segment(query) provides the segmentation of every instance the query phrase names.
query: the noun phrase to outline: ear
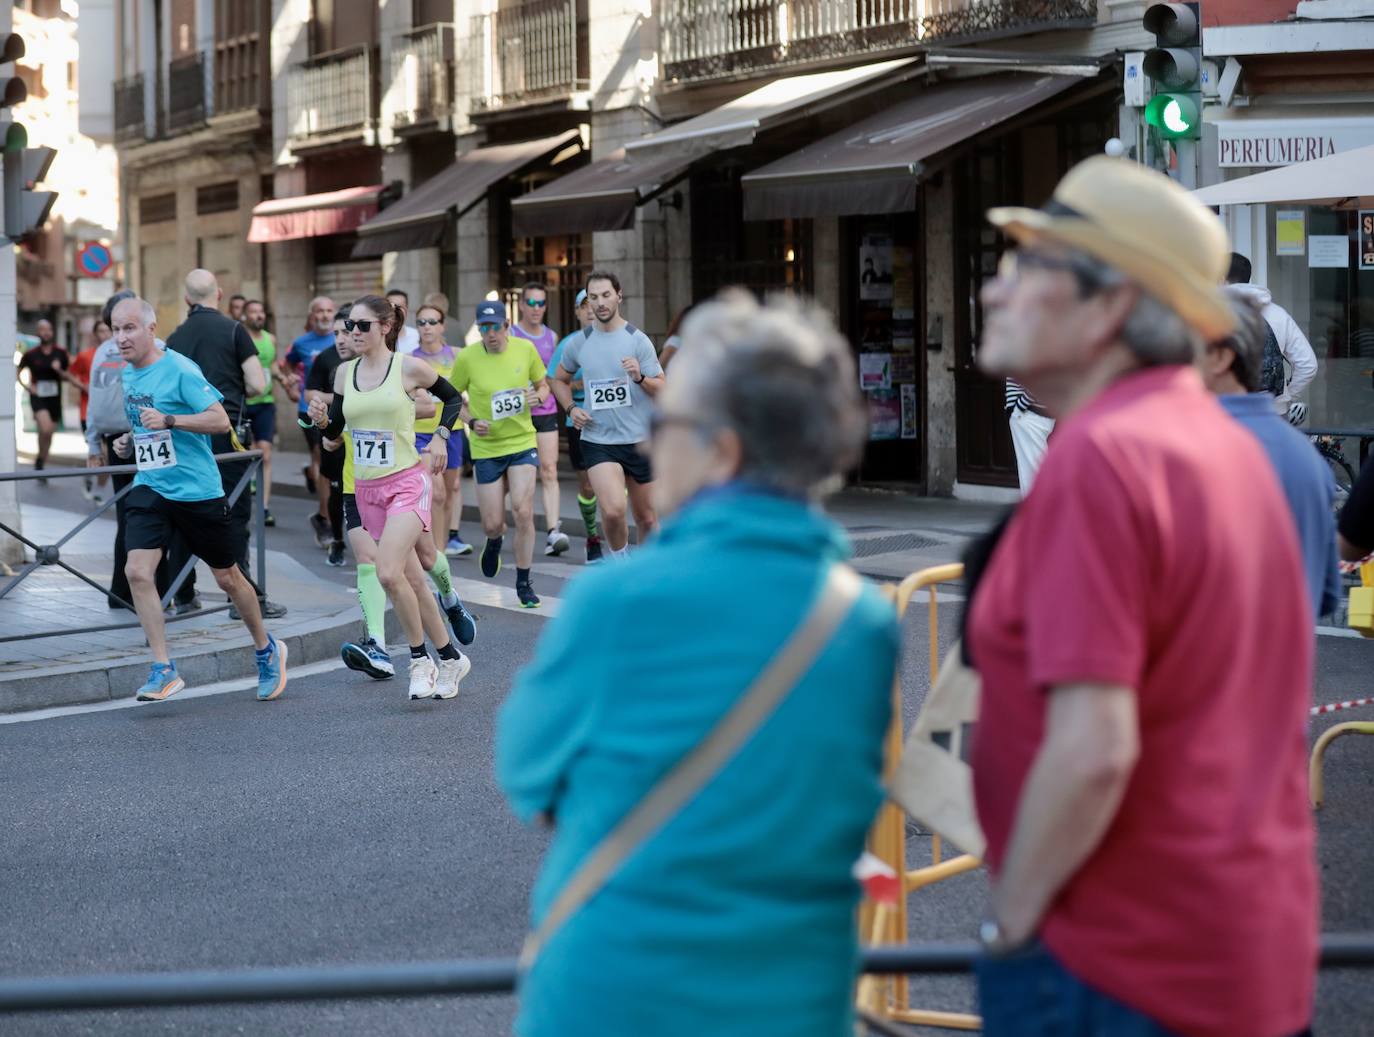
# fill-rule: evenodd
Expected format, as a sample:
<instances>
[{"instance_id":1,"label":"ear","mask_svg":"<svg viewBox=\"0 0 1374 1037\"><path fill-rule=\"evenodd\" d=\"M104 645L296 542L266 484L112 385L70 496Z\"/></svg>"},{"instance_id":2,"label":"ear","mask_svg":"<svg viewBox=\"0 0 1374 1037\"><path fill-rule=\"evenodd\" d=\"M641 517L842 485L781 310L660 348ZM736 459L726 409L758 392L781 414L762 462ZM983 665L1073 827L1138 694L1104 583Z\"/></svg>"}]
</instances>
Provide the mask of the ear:
<instances>
[{"instance_id":1,"label":"ear","mask_svg":"<svg viewBox=\"0 0 1374 1037\"><path fill-rule=\"evenodd\" d=\"M1100 332L1098 345L1106 345L1119 339L1125 323L1141 296L1139 290L1130 284L1098 293L1096 297L1100 301L1101 309L1098 317Z\"/></svg>"},{"instance_id":2,"label":"ear","mask_svg":"<svg viewBox=\"0 0 1374 1037\"><path fill-rule=\"evenodd\" d=\"M722 483L737 476L743 465L743 445L738 433L733 429L726 428L717 432L712 442L716 458L712 465L713 473Z\"/></svg>"}]
</instances>

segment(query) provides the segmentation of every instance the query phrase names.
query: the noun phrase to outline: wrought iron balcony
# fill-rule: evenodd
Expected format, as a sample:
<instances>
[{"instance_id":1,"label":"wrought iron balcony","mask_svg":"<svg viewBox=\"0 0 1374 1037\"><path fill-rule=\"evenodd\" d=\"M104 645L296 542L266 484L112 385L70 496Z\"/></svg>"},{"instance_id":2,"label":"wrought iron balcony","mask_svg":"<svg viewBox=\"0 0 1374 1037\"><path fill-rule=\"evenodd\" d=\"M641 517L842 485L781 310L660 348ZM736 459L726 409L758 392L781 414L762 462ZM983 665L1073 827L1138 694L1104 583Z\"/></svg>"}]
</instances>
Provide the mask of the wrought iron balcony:
<instances>
[{"instance_id":1,"label":"wrought iron balcony","mask_svg":"<svg viewBox=\"0 0 1374 1037\"><path fill-rule=\"evenodd\" d=\"M450 24L434 24L400 35L394 42L390 58L390 83L399 93L399 101L394 113L393 124L398 130L429 125L446 128L451 124L454 95L454 27Z\"/></svg>"},{"instance_id":2,"label":"wrought iron balcony","mask_svg":"<svg viewBox=\"0 0 1374 1037\"><path fill-rule=\"evenodd\" d=\"M949 42L1031 32L1060 26L1092 25L1096 18L1096 0L663 0L661 19L665 75L669 81L700 80L813 61L898 50L936 41Z\"/></svg>"},{"instance_id":3,"label":"wrought iron balcony","mask_svg":"<svg viewBox=\"0 0 1374 1037\"><path fill-rule=\"evenodd\" d=\"M474 111L486 111L562 98L589 87L589 55L586 0L526 0L491 14L474 17L473 34L481 59L474 63L474 79L471 90ZM707 8L714 0L697 0Z\"/></svg>"},{"instance_id":4,"label":"wrought iron balcony","mask_svg":"<svg viewBox=\"0 0 1374 1037\"><path fill-rule=\"evenodd\" d=\"M263 110L270 106L270 101L265 97L263 88L265 80L262 69L262 56L258 32L251 31L217 40L215 47L214 76L214 109L217 115L248 110Z\"/></svg>"},{"instance_id":5,"label":"wrought iron balcony","mask_svg":"<svg viewBox=\"0 0 1374 1037\"><path fill-rule=\"evenodd\" d=\"M146 87L145 77L141 74L114 81L115 140L122 144L139 142L148 138Z\"/></svg>"},{"instance_id":6,"label":"wrought iron balcony","mask_svg":"<svg viewBox=\"0 0 1374 1037\"><path fill-rule=\"evenodd\" d=\"M172 135L196 129L204 125L210 112L208 102L210 93L209 70L203 51L170 62L168 70L168 103L166 127L168 135Z\"/></svg>"},{"instance_id":7,"label":"wrought iron balcony","mask_svg":"<svg viewBox=\"0 0 1374 1037\"><path fill-rule=\"evenodd\" d=\"M377 91L374 76L375 63L371 46L362 45L317 56L288 70L287 93L288 143L295 148L345 139L356 136L370 142L375 128Z\"/></svg>"}]
</instances>

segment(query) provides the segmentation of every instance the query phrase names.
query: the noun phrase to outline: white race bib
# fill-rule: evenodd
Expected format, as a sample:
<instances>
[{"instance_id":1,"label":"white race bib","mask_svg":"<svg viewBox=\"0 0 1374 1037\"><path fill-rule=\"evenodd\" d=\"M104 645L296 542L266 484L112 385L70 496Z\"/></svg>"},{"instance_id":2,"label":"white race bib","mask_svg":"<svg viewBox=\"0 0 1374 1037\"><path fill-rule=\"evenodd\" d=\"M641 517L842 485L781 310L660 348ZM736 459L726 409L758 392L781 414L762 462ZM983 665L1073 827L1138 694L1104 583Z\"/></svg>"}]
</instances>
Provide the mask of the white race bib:
<instances>
[{"instance_id":1,"label":"white race bib","mask_svg":"<svg viewBox=\"0 0 1374 1037\"><path fill-rule=\"evenodd\" d=\"M618 378L590 380L586 383L588 400L591 410L616 409L631 406L630 381L626 375Z\"/></svg>"},{"instance_id":2,"label":"white race bib","mask_svg":"<svg viewBox=\"0 0 1374 1037\"><path fill-rule=\"evenodd\" d=\"M41 380L36 382L35 387L35 393L38 398L52 398L58 396L60 389L59 382L55 380Z\"/></svg>"},{"instance_id":3,"label":"white race bib","mask_svg":"<svg viewBox=\"0 0 1374 1037\"><path fill-rule=\"evenodd\" d=\"M135 462L138 470L145 471L163 469L176 466L176 452L171 430L159 430L134 434Z\"/></svg>"},{"instance_id":4,"label":"white race bib","mask_svg":"<svg viewBox=\"0 0 1374 1037\"><path fill-rule=\"evenodd\" d=\"M525 413L526 397L526 391L522 389L508 389L493 393L491 403L491 413L493 422Z\"/></svg>"},{"instance_id":5,"label":"white race bib","mask_svg":"<svg viewBox=\"0 0 1374 1037\"><path fill-rule=\"evenodd\" d=\"M379 468L391 466L396 458L394 436L393 431L357 430L350 430L355 468Z\"/></svg>"}]
</instances>

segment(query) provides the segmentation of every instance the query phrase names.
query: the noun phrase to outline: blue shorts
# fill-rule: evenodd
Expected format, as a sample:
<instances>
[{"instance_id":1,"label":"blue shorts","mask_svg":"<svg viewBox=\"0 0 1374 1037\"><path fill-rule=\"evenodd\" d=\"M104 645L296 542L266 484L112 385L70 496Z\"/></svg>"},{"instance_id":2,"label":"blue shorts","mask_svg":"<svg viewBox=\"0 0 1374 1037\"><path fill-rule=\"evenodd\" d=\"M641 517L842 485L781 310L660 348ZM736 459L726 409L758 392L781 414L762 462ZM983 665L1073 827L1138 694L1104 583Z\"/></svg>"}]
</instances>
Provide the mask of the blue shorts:
<instances>
[{"instance_id":1,"label":"blue shorts","mask_svg":"<svg viewBox=\"0 0 1374 1037\"><path fill-rule=\"evenodd\" d=\"M464 433L460 430L454 430L447 441L447 458L445 466L446 470L452 470L461 468L463 464L464 446ZM415 443L417 451L424 455L435 433L416 433Z\"/></svg>"},{"instance_id":2,"label":"blue shorts","mask_svg":"<svg viewBox=\"0 0 1374 1037\"><path fill-rule=\"evenodd\" d=\"M276 403L271 403L247 404L244 409L244 417L247 424L251 427L252 442L270 442L274 440L276 428Z\"/></svg>"},{"instance_id":3,"label":"blue shorts","mask_svg":"<svg viewBox=\"0 0 1374 1037\"><path fill-rule=\"evenodd\" d=\"M498 482L509 468L522 465L538 466L538 449L531 449L522 452L490 458L474 458L475 479L478 484L488 484Z\"/></svg>"}]
</instances>

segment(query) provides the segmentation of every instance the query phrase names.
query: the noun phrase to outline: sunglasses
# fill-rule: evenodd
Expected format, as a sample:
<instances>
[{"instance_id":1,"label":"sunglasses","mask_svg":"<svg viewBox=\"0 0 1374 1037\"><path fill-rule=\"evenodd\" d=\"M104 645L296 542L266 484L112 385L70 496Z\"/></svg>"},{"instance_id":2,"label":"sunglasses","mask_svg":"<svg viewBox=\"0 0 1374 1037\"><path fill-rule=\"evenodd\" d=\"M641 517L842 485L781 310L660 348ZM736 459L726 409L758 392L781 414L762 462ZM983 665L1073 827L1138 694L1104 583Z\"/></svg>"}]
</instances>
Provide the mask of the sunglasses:
<instances>
[{"instance_id":1,"label":"sunglasses","mask_svg":"<svg viewBox=\"0 0 1374 1037\"><path fill-rule=\"evenodd\" d=\"M345 331L350 332L357 330L365 334L370 332L374 324L378 324L378 321L365 319L355 320L349 318L342 321Z\"/></svg>"},{"instance_id":2,"label":"sunglasses","mask_svg":"<svg viewBox=\"0 0 1374 1037\"><path fill-rule=\"evenodd\" d=\"M699 418L691 416L666 414L660 411L655 411L650 414L649 425L650 439L658 435L665 429L674 426L699 431L703 431L710 427L709 423Z\"/></svg>"},{"instance_id":3,"label":"sunglasses","mask_svg":"<svg viewBox=\"0 0 1374 1037\"><path fill-rule=\"evenodd\" d=\"M497 323L479 323L477 326L480 334L487 334L500 331L505 325Z\"/></svg>"},{"instance_id":4,"label":"sunglasses","mask_svg":"<svg viewBox=\"0 0 1374 1037\"><path fill-rule=\"evenodd\" d=\"M421 327L428 326L437 326L443 323L440 319L432 319L422 318L416 320L416 325Z\"/></svg>"},{"instance_id":5,"label":"sunglasses","mask_svg":"<svg viewBox=\"0 0 1374 1037\"><path fill-rule=\"evenodd\" d=\"M534 308L545 308L547 305L547 299L534 299L526 298L524 301L525 305Z\"/></svg>"}]
</instances>

